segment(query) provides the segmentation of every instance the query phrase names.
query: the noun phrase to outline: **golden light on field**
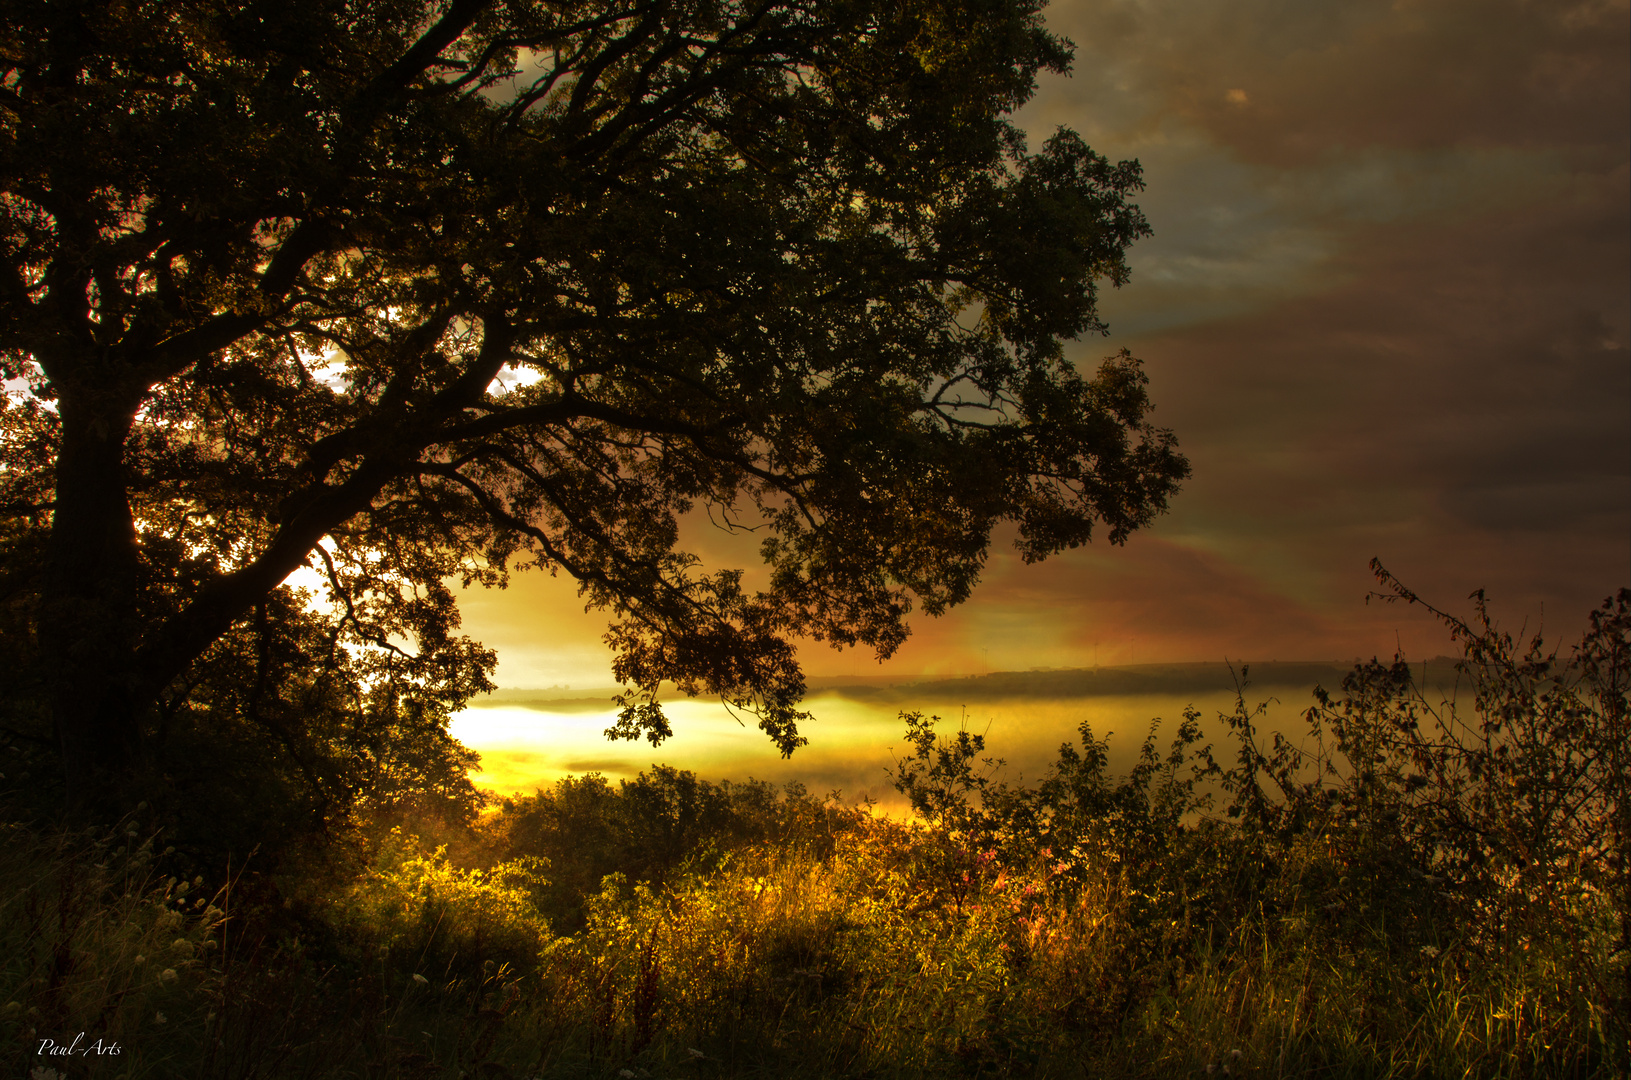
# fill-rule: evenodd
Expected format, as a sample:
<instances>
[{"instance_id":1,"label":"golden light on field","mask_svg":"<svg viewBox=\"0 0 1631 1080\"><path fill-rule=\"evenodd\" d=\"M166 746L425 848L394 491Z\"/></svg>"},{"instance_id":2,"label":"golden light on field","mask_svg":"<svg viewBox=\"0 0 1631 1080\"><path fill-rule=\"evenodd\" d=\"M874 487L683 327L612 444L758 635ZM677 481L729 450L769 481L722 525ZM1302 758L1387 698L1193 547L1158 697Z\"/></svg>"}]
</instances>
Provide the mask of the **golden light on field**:
<instances>
[{"instance_id":1,"label":"golden light on field","mask_svg":"<svg viewBox=\"0 0 1631 1080\"><path fill-rule=\"evenodd\" d=\"M741 726L716 701L686 700L664 702L676 735L661 745L606 740L603 732L615 720L615 708L578 700L521 704L503 703L468 709L453 719L452 733L483 758L472 778L480 786L508 796L550 786L565 776L598 772L613 780L629 778L658 763L692 771L710 781L755 779L780 784L798 781L817 794L838 790L847 803L870 797L886 810L900 809L904 802L889 782L889 772L904 749L902 707L942 717L941 732L956 732L959 721L986 737L988 755L1006 761L1000 779L1036 781L1055 759L1062 742L1078 743L1078 726L1087 719L1098 738L1109 738L1112 770L1126 772L1153 720L1160 719L1156 743L1163 753L1190 703L1201 711L1205 740L1217 744L1219 758L1233 755L1217 716L1234 708L1234 695L1223 692L987 700L968 705L939 694L916 701L863 701L829 692L812 696L805 704L817 717L802 728L810 743L785 760L748 716ZM1282 704L1270 708L1264 739L1277 729L1296 736L1306 695L1274 687Z\"/></svg>"}]
</instances>

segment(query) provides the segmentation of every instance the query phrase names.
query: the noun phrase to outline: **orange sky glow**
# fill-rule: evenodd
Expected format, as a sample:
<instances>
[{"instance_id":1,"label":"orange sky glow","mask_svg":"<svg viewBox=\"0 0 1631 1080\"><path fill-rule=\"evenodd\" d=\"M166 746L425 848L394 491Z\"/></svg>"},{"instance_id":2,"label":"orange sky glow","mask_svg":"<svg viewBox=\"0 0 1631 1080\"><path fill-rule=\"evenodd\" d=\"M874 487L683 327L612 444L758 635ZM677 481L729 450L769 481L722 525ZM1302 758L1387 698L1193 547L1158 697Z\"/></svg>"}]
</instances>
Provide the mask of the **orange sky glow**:
<instances>
[{"instance_id":1,"label":"orange sky glow","mask_svg":"<svg viewBox=\"0 0 1631 1080\"><path fill-rule=\"evenodd\" d=\"M1132 282L1101 301L1112 336L1070 346L1083 367L1125 346L1146 363L1158 425L1173 428L1195 471L1167 515L1119 549L1100 543L1027 567L1000 541L973 599L939 620L917 619L908 643L887 661L812 644L800 657L811 675L967 676L993 671L1156 662L1438 656L1451 648L1444 630L1422 611L1367 601L1373 555L1425 598L1466 617L1472 590L1487 589L1500 622L1567 641L1606 595L1631 581L1631 188L1626 1L1338 0L1291 5L1249 0L1066 0L1048 9L1049 26L1077 43L1074 76L1048 78L1019 117L1035 144L1063 123L1112 159L1139 158L1149 186L1140 201L1156 232L1131 250ZM501 687L610 686L604 614L583 612L572 582L529 572L503 592L464 595L465 629L499 651ZM755 540L711 531L699 518L690 535L711 565L753 567Z\"/></svg>"},{"instance_id":2,"label":"orange sky glow","mask_svg":"<svg viewBox=\"0 0 1631 1080\"><path fill-rule=\"evenodd\" d=\"M1103 298L1112 336L1071 347L1084 367L1126 345L1147 364L1158 423L1175 430L1195 472L1167 516L1120 548L1097 544L1027 568L1000 542L975 598L943 619L915 621L913 638L889 661L812 646L801 657L811 674L972 674L993 670L1234 657L1329 658L1444 651L1443 633L1421 613L1365 602L1373 555L1424 596L1465 614L1470 591L1487 588L1502 619L1575 633L1590 608L1631 577L1631 372L1629 361L1626 3L1529 3L1510 0L1309 3L1067 0L1048 9L1049 24L1078 45L1074 75L1047 79L1019 118L1036 143L1060 123L1074 127L1110 158L1138 157L1149 185L1141 201L1157 235L1132 249L1133 281ZM571 582L527 573L502 594L465 596L467 630L499 651L501 685L608 684L603 615L583 613ZM755 542L692 529L698 551L716 565L753 566Z\"/></svg>"}]
</instances>

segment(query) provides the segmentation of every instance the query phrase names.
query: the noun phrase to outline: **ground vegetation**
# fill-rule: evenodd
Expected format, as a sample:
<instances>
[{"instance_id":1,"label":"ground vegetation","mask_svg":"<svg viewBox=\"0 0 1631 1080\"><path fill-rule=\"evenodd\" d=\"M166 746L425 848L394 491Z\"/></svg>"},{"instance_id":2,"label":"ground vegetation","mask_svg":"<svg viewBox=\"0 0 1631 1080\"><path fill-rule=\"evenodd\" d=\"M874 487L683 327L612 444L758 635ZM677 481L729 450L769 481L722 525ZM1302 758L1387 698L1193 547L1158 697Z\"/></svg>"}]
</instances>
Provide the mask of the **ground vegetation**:
<instances>
[{"instance_id":1,"label":"ground vegetation","mask_svg":"<svg viewBox=\"0 0 1631 1080\"><path fill-rule=\"evenodd\" d=\"M714 783L665 767L616 784L590 775L502 804L470 826L381 824L351 854L262 878L246 868L188 878L139 824L98 836L8 825L0 862L0 997L13 1075L41 1065L39 1042L83 1032L126 1047L122 1059L75 1061L65 1076L513 1077L1142 1077L1609 1078L1631 1067L1626 828L1631 591L1620 591L1567 653L1499 632L1480 604L1472 621L1442 616L1462 647L1456 692L1441 696L1401 662L1358 664L1338 688L1315 691L1302 737L1263 738L1264 707L1250 706L1248 670L1233 712L1153 729L1129 771L1112 771L1106 738L1085 725L1038 784L1011 784L986 764L980 737L910 713L896 781L918 812L908 819L760 783ZM1387 595L1420 602L1395 582Z\"/></svg>"}]
</instances>

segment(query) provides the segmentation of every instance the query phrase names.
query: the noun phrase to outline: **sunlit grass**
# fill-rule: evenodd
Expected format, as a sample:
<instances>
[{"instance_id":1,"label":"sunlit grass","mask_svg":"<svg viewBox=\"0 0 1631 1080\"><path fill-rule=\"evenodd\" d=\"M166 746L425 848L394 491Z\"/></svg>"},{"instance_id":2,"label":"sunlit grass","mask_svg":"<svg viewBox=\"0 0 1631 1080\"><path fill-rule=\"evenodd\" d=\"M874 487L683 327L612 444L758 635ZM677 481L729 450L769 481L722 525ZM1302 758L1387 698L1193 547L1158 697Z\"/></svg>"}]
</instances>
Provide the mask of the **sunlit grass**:
<instances>
[{"instance_id":1,"label":"sunlit grass","mask_svg":"<svg viewBox=\"0 0 1631 1080\"><path fill-rule=\"evenodd\" d=\"M1403 666L1363 665L1297 727L1235 699L1208 718L1192 711L1131 746L1103 738L1104 712L1061 749L1060 715L1026 730L989 705L990 727L901 714L885 739L866 709L834 710L833 729L883 744L903 814L816 795L800 784L709 782L674 766L569 776L500 803L473 825L432 818L364 823L324 847L283 853L274 873L223 872L216 890L175 871L185 858L129 827L94 835L7 824L0 848L0 1014L10 1075L144 1077L677 1078L681 1077L894 1078L961 1077L1608 1078L1630 1071L1631 958L1625 864L1631 593L1624 593L1566 667L1532 648L1515 662L1510 638L1460 626L1477 692L1470 706L1426 699ZM40 1049L82 1033L123 1051L58 1068ZM1002 778L982 758L1050 744L1053 764ZM537 712L492 710L488 735L534 730ZM720 762L758 732L715 730ZM681 702L675 714L705 731L717 718ZM569 774L578 749L567 744L556 767Z\"/></svg>"},{"instance_id":2,"label":"sunlit grass","mask_svg":"<svg viewBox=\"0 0 1631 1080\"><path fill-rule=\"evenodd\" d=\"M777 843L721 848L705 838L650 884L614 873L584 898L576 927L551 925L550 866L536 858L466 869L402 831L381 836L361 872L339 883L317 875L288 885L292 899L333 936L321 960L294 937L252 953L217 903L191 901L181 884L148 872L150 849L43 839L13 829L3 860L9 896L4 1024L17 1047L83 1030L126 1047L118 1068L98 1060L69 1075L156 1077L188 1075L442 1076L641 1077L720 1076L851 1077L989 1076L1612 1077L1626 1034L1582 975L1582 949L1596 971L1609 970L1613 931L1602 904L1495 949L1476 947L1447 922L1429 946L1390 927L1384 913L1331 912L1324 893L1305 902L1261 899L1189 926L1167 925L1186 905L1150 906L1151 887L1182 878L1207 852L1188 846L1165 868L1126 868L1098 856L1052 854L1020 865L922 825L832 807L830 836L814 825L817 800L780 797L801 807ZM1305 883L1317 866L1286 872Z\"/></svg>"}]
</instances>

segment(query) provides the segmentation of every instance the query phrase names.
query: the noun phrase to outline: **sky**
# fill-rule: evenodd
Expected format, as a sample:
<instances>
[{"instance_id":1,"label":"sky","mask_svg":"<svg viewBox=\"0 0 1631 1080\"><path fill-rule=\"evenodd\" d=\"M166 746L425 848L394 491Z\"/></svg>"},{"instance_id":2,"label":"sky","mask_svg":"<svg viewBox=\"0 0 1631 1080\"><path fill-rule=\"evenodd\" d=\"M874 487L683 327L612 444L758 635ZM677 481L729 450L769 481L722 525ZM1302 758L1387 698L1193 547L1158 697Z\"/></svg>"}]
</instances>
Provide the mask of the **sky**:
<instances>
[{"instance_id":1,"label":"sky","mask_svg":"<svg viewBox=\"0 0 1631 1080\"><path fill-rule=\"evenodd\" d=\"M1147 365L1157 424L1174 430L1194 472L1167 515L1120 548L1097 543L1027 568L1001 543L971 601L938 620L916 619L910 640L890 661L812 644L800 657L812 675L966 676L992 671L1152 662L1431 656L1451 651L1446 633L1422 611L1368 600L1373 556L1427 600L1467 617L1471 591L1485 588L1501 625L1569 640L1595 605L1631 579L1631 224L1628 220L1628 21L1626 0L1064 0L1047 9L1048 25L1077 46L1071 77L1046 77L1018 118L1036 146L1059 125L1071 126L1110 159L1138 158L1148 186L1139 200L1155 231L1131 250L1132 281L1102 295L1110 336L1071 344L1071 358L1086 368L1125 345ZM583 612L571 581L520 574L506 592L464 596L465 630L499 651L502 687L609 686L604 615ZM754 552L701 529L695 539L709 559L748 566Z\"/></svg>"}]
</instances>

